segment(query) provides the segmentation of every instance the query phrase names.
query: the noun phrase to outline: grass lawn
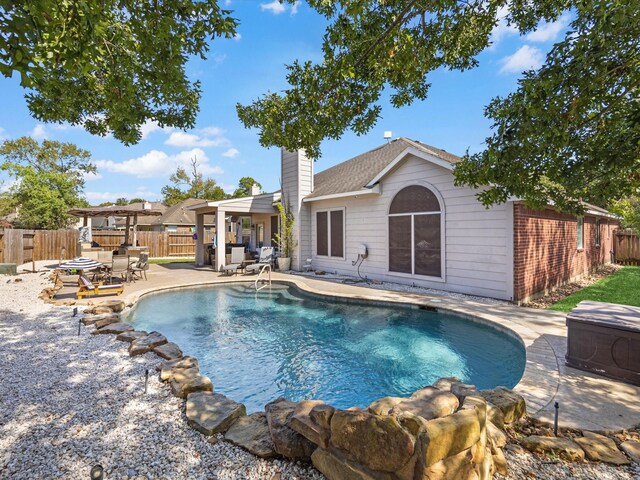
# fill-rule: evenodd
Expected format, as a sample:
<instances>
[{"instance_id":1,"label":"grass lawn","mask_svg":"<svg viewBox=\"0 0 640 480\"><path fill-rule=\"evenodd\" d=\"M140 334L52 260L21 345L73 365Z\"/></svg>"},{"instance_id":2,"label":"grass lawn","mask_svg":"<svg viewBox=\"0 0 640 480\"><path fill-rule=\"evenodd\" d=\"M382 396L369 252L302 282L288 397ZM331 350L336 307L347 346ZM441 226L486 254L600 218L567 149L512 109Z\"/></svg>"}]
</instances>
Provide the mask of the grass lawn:
<instances>
[{"instance_id":1,"label":"grass lawn","mask_svg":"<svg viewBox=\"0 0 640 480\"><path fill-rule=\"evenodd\" d=\"M634 266L626 266L615 273L601 280L596 283L581 290L548 307L548 309L557 311L568 312L576 306L581 300L589 300L630 305L636 306L640 306L640 267Z\"/></svg>"},{"instance_id":2,"label":"grass lawn","mask_svg":"<svg viewBox=\"0 0 640 480\"><path fill-rule=\"evenodd\" d=\"M191 257L192 258L185 257L187 258L181 257L179 258L163 258L149 259L148 263L153 264L158 264L181 263L193 263L195 262L195 258Z\"/></svg>"}]
</instances>

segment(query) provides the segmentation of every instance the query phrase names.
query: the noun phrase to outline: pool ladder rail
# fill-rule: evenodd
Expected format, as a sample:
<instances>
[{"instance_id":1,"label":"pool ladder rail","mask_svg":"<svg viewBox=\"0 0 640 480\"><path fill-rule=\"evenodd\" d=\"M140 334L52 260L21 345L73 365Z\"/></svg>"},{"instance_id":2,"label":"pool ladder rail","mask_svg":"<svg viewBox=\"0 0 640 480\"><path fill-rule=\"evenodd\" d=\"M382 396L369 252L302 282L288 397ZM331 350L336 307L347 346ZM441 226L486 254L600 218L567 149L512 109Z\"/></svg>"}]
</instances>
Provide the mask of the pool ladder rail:
<instances>
[{"instance_id":1,"label":"pool ladder rail","mask_svg":"<svg viewBox=\"0 0 640 480\"><path fill-rule=\"evenodd\" d=\"M271 285L271 264L265 264L260 267L258 275L254 283L254 285L256 292L266 287ZM261 279L261 277L266 270L268 275L268 279ZM262 286L258 287L258 282L263 282Z\"/></svg>"}]
</instances>

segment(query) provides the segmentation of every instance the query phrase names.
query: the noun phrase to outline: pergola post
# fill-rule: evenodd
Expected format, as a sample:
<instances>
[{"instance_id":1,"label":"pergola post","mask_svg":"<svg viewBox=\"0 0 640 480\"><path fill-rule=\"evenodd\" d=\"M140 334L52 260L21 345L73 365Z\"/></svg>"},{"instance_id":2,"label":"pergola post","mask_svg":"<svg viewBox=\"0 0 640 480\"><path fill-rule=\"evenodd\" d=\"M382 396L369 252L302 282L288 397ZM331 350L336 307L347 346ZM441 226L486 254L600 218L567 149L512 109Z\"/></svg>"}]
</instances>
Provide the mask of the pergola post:
<instances>
[{"instance_id":1,"label":"pergola post","mask_svg":"<svg viewBox=\"0 0 640 480\"><path fill-rule=\"evenodd\" d=\"M131 224L131 220L129 215L126 216L125 231L124 244L129 244L129 232Z\"/></svg>"},{"instance_id":2,"label":"pergola post","mask_svg":"<svg viewBox=\"0 0 640 480\"><path fill-rule=\"evenodd\" d=\"M225 243L226 236L225 227L225 220L226 212L218 208L215 213L216 239L216 262L215 269L220 270L226 263L226 258L225 254L226 252Z\"/></svg>"},{"instance_id":3,"label":"pergola post","mask_svg":"<svg viewBox=\"0 0 640 480\"><path fill-rule=\"evenodd\" d=\"M204 213L196 213L195 218L196 222L196 226L195 265L199 267L204 265Z\"/></svg>"},{"instance_id":4,"label":"pergola post","mask_svg":"<svg viewBox=\"0 0 640 480\"><path fill-rule=\"evenodd\" d=\"M133 231L132 233L133 237L132 244L134 247L138 245L137 242L137 233L138 217L137 212L135 215L134 213L133 227Z\"/></svg>"}]
</instances>

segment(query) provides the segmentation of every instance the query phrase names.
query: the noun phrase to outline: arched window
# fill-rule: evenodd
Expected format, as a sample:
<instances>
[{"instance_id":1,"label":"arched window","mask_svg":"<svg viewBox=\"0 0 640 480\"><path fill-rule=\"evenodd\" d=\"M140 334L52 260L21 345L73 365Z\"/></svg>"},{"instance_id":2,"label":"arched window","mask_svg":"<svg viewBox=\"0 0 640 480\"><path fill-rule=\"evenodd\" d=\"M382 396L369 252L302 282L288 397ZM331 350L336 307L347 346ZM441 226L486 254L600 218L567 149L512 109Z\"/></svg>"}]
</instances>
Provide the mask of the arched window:
<instances>
[{"instance_id":1,"label":"arched window","mask_svg":"<svg viewBox=\"0 0 640 480\"><path fill-rule=\"evenodd\" d=\"M432 191L422 186L415 185L404 188L396 194L391 204L389 212L389 271L396 272L437 277L441 277L441 213L439 201Z\"/></svg>"}]
</instances>

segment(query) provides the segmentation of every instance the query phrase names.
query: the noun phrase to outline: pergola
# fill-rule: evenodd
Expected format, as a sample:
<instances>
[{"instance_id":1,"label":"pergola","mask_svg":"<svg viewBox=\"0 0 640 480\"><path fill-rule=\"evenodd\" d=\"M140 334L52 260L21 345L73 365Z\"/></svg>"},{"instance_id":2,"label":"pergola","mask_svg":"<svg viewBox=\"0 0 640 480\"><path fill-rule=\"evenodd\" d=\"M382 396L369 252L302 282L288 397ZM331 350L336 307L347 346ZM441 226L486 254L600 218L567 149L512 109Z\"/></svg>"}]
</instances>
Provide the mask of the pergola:
<instances>
[{"instance_id":1,"label":"pergola","mask_svg":"<svg viewBox=\"0 0 640 480\"><path fill-rule=\"evenodd\" d=\"M133 225L133 236L131 244L136 246L137 238L137 231L138 215L149 216L158 216L162 215L162 211L150 208L141 208L137 206L123 206L111 205L113 206L99 207L76 208L68 210L69 214L83 218L83 227L88 225L87 219L90 217L100 217L117 216L126 218L125 231L125 238L124 243L129 245L129 231ZM133 224L131 221L133 218Z\"/></svg>"}]
</instances>

